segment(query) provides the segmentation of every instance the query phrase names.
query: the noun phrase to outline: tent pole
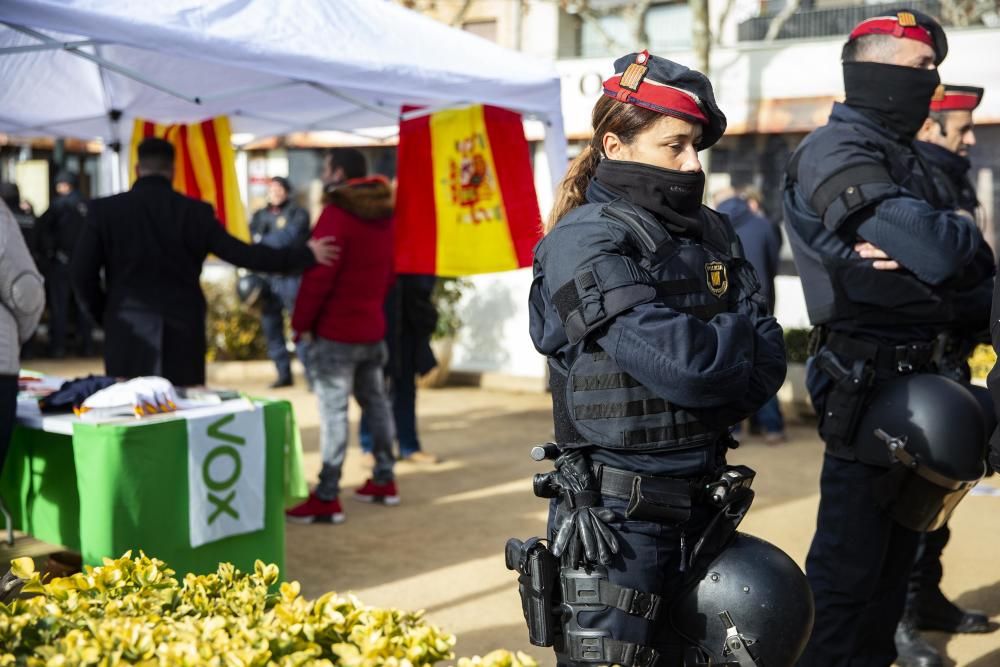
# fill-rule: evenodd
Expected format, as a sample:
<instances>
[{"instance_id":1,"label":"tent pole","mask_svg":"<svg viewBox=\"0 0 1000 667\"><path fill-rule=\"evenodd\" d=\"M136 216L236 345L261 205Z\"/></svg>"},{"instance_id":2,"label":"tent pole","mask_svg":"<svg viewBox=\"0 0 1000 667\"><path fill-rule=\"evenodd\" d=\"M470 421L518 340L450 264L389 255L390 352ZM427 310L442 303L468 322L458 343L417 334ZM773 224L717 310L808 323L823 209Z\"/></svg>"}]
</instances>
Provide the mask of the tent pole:
<instances>
[{"instance_id":1,"label":"tent pole","mask_svg":"<svg viewBox=\"0 0 1000 667\"><path fill-rule=\"evenodd\" d=\"M0 56L32 52L52 50L70 50L75 48L105 44L103 40L78 40L80 41L60 42L55 42L49 43L0 48Z\"/></svg>"},{"instance_id":2,"label":"tent pole","mask_svg":"<svg viewBox=\"0 0 1000 667\"><path fill-rule=\"evenodd\" d=\"M377 106L338 91L328 86L314 82L309 82L309 85L315 89L342 100L350 102L357 106L383 115L394 120L394 122L398 121L397 114L382 107Z\"/></svg>"},{"instance_id":3,"label":"tent pole","mask_svg":"<svg viewBox=\"0 0 1000 667\"><path fill-rule=\"evenodd\" d=\"M179 92L146 78L142 74L111 62L105 59L74 47L64 49L69 53L93 62L103 68L180 99L197 105L201 103L197 96L192 97ZM57 40L27 27L5 22L0 22L17 31L49 44L60 44Z\"/></svg>"},{"instance_id":4,"label":"tent pole","mask_svg":"<svg viewBox=\"0 0 1000 667\"><path fill-rule=\"evenodd\" d=\"M299 85L305 85L307 82L296 80L289 80L265 85L247 87L209 95L199 96L200 103L209 102L213 102L239 96L271 91Z\"/></svg>"}]
</instances>

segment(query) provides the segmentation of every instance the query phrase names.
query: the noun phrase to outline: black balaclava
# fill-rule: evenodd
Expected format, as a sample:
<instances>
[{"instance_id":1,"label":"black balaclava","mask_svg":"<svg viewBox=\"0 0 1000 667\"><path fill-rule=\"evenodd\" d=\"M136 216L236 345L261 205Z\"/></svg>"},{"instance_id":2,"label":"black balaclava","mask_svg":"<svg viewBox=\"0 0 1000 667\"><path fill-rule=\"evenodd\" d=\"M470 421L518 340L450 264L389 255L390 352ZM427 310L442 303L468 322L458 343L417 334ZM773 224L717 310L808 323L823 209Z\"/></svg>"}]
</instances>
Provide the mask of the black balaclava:
<instances>
[{"instance_id":1,"label":"black balaclava","mask_svg":"<svg viewBox=\"0 0 1000 667\"><path fill-rule=\"evenodd\" d=\"M704 171L686 172L658 167L644 163L620 160L602 159L598 165L595 177L598 182L661 218L670 230L701 236L700 220L694 216L701 207L705 184Z\"/></svg>"},{"instance_id":2,"label":"black balaclava","mask_svg":"<svg viewBox=\"0 0 1000 667\"><path fill-rule=\"evenodd\" d=\"M846 97L846 104L860 110L900 136L909 139L914 137L928 115L931 98L940 83L939 72L935 69L926 69L871 62L844 62L843 69Z\"/></svg>"}]
</instances>

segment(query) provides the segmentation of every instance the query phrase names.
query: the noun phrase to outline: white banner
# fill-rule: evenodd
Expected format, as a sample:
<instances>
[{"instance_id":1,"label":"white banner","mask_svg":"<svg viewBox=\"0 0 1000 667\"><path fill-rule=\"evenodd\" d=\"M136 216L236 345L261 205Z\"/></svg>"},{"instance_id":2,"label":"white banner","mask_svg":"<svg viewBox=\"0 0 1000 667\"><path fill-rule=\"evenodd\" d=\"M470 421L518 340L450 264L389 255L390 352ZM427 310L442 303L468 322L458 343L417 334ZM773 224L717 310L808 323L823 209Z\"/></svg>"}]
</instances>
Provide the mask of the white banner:
<instances>
[{"instance_id":1,"label":"white banner","mask_svg":"<svg viewBox=\"0 0 1000 667\"><path fill-rule=\"evenodd\" d=\"M265 438L263 410L259 409L229 414L187 419L188 448L189 525L191 546L196 547L231 536L264 529L265 489Z\"/></svg>"}]
</instances>

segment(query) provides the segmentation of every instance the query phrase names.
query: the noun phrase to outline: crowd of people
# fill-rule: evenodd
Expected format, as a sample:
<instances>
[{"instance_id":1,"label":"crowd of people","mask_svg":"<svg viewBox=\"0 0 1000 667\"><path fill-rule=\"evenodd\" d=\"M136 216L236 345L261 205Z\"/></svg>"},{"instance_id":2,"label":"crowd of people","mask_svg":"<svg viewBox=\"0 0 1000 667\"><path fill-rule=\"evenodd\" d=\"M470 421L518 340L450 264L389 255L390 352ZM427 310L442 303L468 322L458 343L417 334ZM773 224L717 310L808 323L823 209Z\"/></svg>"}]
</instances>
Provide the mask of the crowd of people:
<instances>
[{"instance_id":1,"label":"crowd of people","mask_svg":"<svg viewBox=\"0 0 1000 667\"><path fill-rule=\"evenodd\" d=\"M15 229L18 243L5 251L4 276L12 284L3 296L15 299L6 311L18 317L3 334L2 397L7 426L13 424L20 350L34 331L47 300L50 313L49 335L51 355L65 356L66 318L72 304L77 314L76 335L80 353L89 353L92 322L104 331L104 374L115 379L159 375L180 388L205 385L205 299L199 279L208 254L257 273L263 286L261 317L269 355L279 371L273 389L292 384L291 362L285 337L287 313L306 375L320 402L322 469L317 487L306 502L288 511L290 520L339 523L345 517L339 502L339 480L348 440L347 409L352 394L364 409L363 448L372 457L373 478L354 495L361 500L391 504L400 502L393 476L394 448L398 421L400 457L415 463L436 463L436 458L421 451L415 423L415 377L435 366L429 340L437 319L430 297L434 277L394 275L393 192L387 178L369 175L365 157L355 149L331 149L324 157L325 208L311 231L308 213L291 201L292 187L285 177L276 177L270 182L268 206L255 214L251 223L252 244L237 240L218 223L211 206L174 191L175 150L163 139L147 138L138 146L137 179L129 191L88 202L77 192L73 175L62 171L56 178L57 200L37 222L21 204L16 186L4 184L4 234L9 239ZM44 267L44 281L35 269L38 263ZM44 283L47 299L36 289ZM5 446L10 433L0 433Z\"/></svg>"}]
</instances>

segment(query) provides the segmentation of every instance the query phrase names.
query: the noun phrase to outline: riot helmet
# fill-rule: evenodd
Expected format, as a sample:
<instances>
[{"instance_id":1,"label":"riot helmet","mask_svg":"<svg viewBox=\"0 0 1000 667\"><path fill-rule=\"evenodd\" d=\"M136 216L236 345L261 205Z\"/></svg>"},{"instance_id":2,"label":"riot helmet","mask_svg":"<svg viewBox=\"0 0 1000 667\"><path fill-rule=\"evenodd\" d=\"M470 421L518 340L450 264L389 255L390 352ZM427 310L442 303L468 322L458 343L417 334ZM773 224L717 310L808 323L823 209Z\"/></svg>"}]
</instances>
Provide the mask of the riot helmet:
<instances>
[{"instance_id":1,"label":"riot helmet","mask_svg":"<svg viewBox=\"0 0 1000 667\"><path fill-rule=\"evenodd\" d=\"M983 412L978 402L966 388L951 379L931 374L913 374L892 379L877 388L859 424L855 440L855 454L861 462L889 468L888 473L876 480L876 498L895 521L912 530L929 531L942 527L958 503L984 475L987 436Z\"/></svg>"},{"instance_id":2,"label":"riot helmet","mask_svg":"<svg viewBox=\"0 0 1000 667\"><path fill-rule=\"evenodd\" d=\"M260 305L260 301L269 293L269 287L266 279L258 274L250 273L243 273L238 277L237 284L237 293L240 300L245 306L252 309Z\"/></svg>"},{"instance_id":3,"label":"riot helmet","mask_svg":"<svg viewBox=\"0 0 1000 667\"><path fill-rule=\"evenodd\" d=\"M803 651L812 629L814 613L812 593L805 575L790 557L780 549L766 541L738 531L728 546L698 571L698 578L677 598L670 611L670 624L691 646L685 656L684 667L754 667L791 667Z\"/></svg>"}]
</instances>

